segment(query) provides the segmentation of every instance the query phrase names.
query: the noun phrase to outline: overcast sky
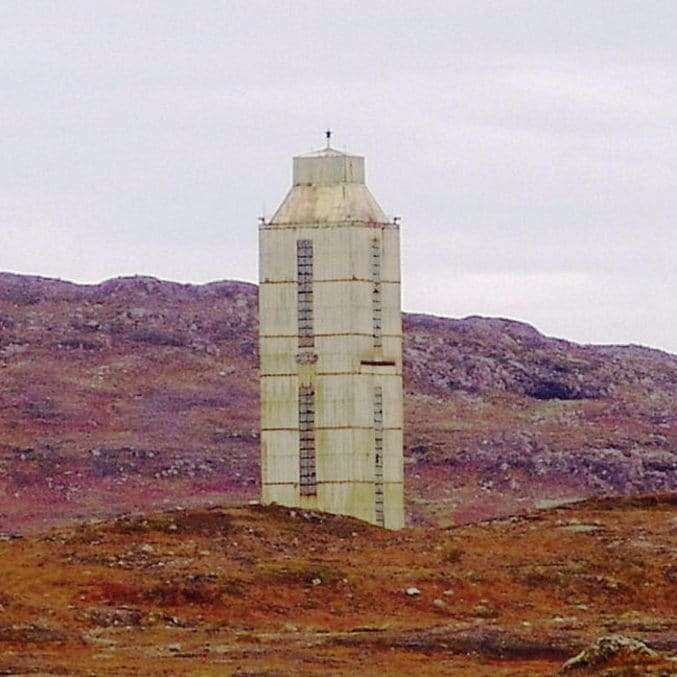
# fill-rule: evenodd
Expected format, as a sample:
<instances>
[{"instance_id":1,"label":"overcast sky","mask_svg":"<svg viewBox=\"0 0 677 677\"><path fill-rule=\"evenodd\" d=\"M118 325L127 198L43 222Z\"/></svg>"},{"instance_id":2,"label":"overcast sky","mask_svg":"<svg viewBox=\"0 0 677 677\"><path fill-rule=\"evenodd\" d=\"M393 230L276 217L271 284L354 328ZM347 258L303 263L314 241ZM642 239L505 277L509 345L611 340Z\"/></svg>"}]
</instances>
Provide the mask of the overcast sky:
<instances>
[{"instance_id":1,"label":"overcast sky","mask_svg":"<svg viewBox=\"0 0 677 677\"><path fill-rule=\"evenodd\" d=\"M336 146L367 156L367 182L386 213L403 217L404 309L460 317L475 313L526 320L546 333L583 342L641 343L677 352L677 7L675 0L400 2L288 2L1 0L0 17L0 269L93 283L117 275L144 274L180 281L257 278L257 216L272 213L290 186L292 156L322 145L324 128L334 129Z\"/></svg>"}]
</instances>

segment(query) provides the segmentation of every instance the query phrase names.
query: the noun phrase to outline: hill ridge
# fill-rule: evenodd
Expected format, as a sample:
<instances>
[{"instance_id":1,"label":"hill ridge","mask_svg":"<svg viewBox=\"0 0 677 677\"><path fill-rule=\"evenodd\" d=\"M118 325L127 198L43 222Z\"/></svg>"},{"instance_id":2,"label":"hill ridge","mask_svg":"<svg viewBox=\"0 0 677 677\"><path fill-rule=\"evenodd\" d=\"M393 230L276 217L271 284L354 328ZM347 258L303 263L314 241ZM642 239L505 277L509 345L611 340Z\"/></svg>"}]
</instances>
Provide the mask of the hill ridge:
<instances>
[{"instance_id":1,"label":"hill ridge","mask_svg":"<svg viewBox=\"0 0 677 677\"><path fill-rule=\"evenodd\" d=\"M257 285L230 280L190 286L137 276L81 287L67 282L0 273L0 529L33 529L68 518L191 501L245 501L258 496ZM450 524L520 512L543 501L608 493L625 494L677 490L677 356L646 348L584 345L545 336L528 324L500 318L443 318L420 314L404 314L405 456L410 524Z\"/></svg>"},{"instance_id":2,"label":"hill ridge","mask_svg":"<svg viewBox=\"0 0 677 677\"><path fill-rule=\"evenodd\" d=\"M249 288L253 291L259 288L256 283L244 280L225 278L202 283L180 282L143 274L116 276L94 283L84 283L44 276L0 271L0 296L4 295L7 300L11 300L13 291L39 286L46 299L52 297L49 293L51 286L94 295L98 292L109 293L117 288L132 290L146 283L156 290L161 288L199 292L231 287ZM413 321L440 321L464 323L471 325L477 322L493 327L504 325L515 328L519 327L546 340L559 341L581 347L587 347L617 349L644 350L664 354L677 360L677 355L662 349L635 343L624 344L608 343L582 343L569 339L547 335L527 321L505 317L474 314L458 317L404 310L403 315ZM19 292L16 297L19 301L24 300Z\"/></svg>"}]
</instances>

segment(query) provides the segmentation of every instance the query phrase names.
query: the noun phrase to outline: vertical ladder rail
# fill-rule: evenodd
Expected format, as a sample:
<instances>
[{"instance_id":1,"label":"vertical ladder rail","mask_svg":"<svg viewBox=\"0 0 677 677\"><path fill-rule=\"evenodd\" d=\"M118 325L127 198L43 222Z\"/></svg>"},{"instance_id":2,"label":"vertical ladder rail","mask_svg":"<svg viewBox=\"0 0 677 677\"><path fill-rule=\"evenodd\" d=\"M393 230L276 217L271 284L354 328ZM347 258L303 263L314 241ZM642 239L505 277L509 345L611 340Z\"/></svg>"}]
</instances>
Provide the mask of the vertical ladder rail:
<instances>
[{"instance_id":1,"label":"vertical ladder rail","mask_svg":"<svg viewBox=\"0 0 677 677\"><path fill-rule=\"evenodd\" d=\"M382 313L381 256L381 244L379 238L372 239L371 254L371 274L373 286L372 289L372 316L373 344L375 348L382 348Z\"/></svg>"},{"instance_id":2,"label":"vertical ladder rail","mask_svg":"<svg viewBox=\"0 0 677 677\"><path fill-rule=\"evenodd\" d=\"M384 487L383 464L384 437L383 406L383 390L381 386L374 387L373 405L374 425L374 491L375 513L375 520L378 525L384 526Z\"/></svg>"}]
</instances>

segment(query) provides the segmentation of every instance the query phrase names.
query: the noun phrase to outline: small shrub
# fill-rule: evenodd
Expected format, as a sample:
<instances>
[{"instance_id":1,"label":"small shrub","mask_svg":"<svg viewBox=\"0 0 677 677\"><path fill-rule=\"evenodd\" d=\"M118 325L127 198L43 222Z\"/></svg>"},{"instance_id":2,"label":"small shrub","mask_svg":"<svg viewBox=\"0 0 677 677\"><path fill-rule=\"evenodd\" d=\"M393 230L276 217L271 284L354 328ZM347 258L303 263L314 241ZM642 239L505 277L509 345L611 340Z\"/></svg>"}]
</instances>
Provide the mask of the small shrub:
<instances>
[{"instance_id":1,"label":"small shrub","mask_svg":"<svg viewBox=\"0 0 677 677\"><path fill-rule=\"evenodd\" d=\"M129 339L134 342L156 346L180 347L184 347L187 342L185 338L179 335L171 334L157 330L148 329L141 330L130 332Z\"/></svg>"},{"instance_id":2,"label":"small shrub","mask_svg":"<svg viewBox=\"0 0 677 677\"><path fill-rule=\"evenodd\" d=\"M346 577L344 572L326 565L309 563L290 563L282 566L274 565L268 567L264 567L260 572L260 577L269 582L280 584L303 585L308 585L312 584L313 580L318 579L325 585L329 585L334 584Z\"/></svg>"},{"instance_id":3,"label":"small shrub","mask_svg":"<svg viewBox=\"0 0 677 677\"><path fill-rule=\"evenodd\" d=\"M99 584L100 597L112 605L122 605L136 603L142 600L144 593L143 589L140 585L111 581L104 581Z\"/></svg>"},{"instance_id":4,"label":"small shrub","mask_svg":"<svg viewBox=\"0 0 677 677\"><path fill-rule=\"evenodd\" d=\"M463 550L452 544L444 547L441 556L441 562L448 564L455 564L459 563L462 559L464 555Z\"/></svg>"}]
</instances>

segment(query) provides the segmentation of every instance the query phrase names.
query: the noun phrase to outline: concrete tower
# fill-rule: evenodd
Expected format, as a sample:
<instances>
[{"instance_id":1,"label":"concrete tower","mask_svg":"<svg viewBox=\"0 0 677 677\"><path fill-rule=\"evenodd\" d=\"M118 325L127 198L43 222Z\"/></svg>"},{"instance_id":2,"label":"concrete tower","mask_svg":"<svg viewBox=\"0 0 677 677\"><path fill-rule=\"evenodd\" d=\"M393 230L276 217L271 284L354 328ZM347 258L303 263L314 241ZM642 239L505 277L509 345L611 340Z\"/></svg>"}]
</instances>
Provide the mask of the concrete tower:
<instances>
[{"instance_id":1,"label":"concrete tower","mask_svg":"<svg viewBox=\"0 0 677 677\"><path fill-rule=\"evenodd\" d=\"M399 225L393 220L388 220L365 185L364 158L333 150L328 143L326 149L293 158L293 186L271 220L260 224L260 285L259 289L262 475L263 501L349 515L392 529L403 527L402 350Z\"/></svg>"}]
</instances>

